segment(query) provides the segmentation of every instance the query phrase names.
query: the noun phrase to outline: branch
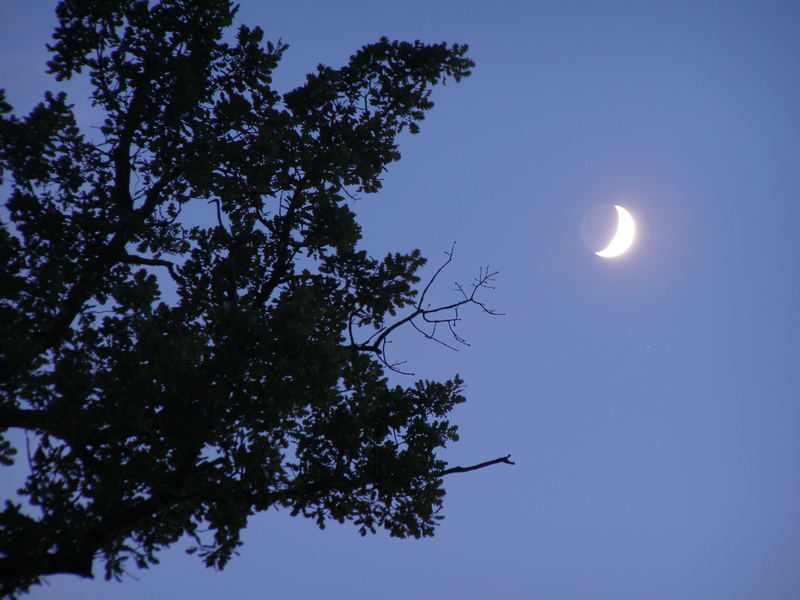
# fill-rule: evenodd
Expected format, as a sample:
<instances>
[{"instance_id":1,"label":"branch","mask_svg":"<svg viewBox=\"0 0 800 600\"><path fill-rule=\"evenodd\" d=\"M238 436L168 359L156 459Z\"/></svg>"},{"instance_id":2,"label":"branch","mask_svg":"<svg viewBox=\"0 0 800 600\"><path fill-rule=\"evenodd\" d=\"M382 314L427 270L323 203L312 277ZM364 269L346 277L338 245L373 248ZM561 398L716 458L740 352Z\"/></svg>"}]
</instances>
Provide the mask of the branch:
<instances>
[{"instance_id":1,"label":"branch","mask_svg":"<svg viewBox=\"0 0 800 600\"><path fill-rule=\"evenodd\" d=\"M296 224L295 219L297 211L301 208L304 202L304 195L308 178L305 174L296 184L296 187L289 202L286 213L276 223L281 223L276 242L277 246L272 271L268 280L264 283L256 294L251 305L257 307L265 304L274 291L285 279L295 254L290 248L292 240L292 232ZM262 220L262 224L274 235L273 229Z\"/></svg>"},{"instance_id":2,"label":"branch","mask_svg":"<svg viewBox=\"0 0 800 600\"><path fill-rule=\"evenodd\" d=\"M85 513L88 518L74 528L59 532L35 530L43 522L24 517L36 543L30 543L25 531L17 532L7 545L12 551L0 557L0 596L12 595L28 588L43 576L58 574L72 574L87 578L93 578L93 561L114 539L132 536L137 526L144 520L164 520L169 509L180 502L197 498L192 494L160 491L152 494L150 498L131 502L121 501L99 505L96 500ZM193 476L205 477L209 471L224 462L224 457L212 461L204 462L185 469L178 469L169 483L178 490ZM140 554L129 547L123 546L129 553Z\"/></svg>"},{"instance_id":3,"label":"branch","mask_svg":"<svg viewBox=\"0 0 800 600\"><path fill-rule=\"evenodd\" d=\"M155 209L162 201L161 194L180 172L176 167L163 175L157 183L148 191L145 201L141 207L129 213L128 217L120 222L114 234L107 244L99 250L95 259L90 262L61 302L59 310L52 319L49 325L32 333L32 344L14 361L14 366L2 370L0 380L5 381L26 370L37 356L57 345L69 333L71 325L83 306L93 294L99 281L114 265L123 260L126 254L125 247L136 229Z\"/></svg>"},{"instance_id":4,"label":"branch","mask_svg":"<svg viewBox=\"0 0 800 600\"><path fill-rule=\"evenodd\" d=\"M454 473L462 473L480 469L497 464L502 463L512 465L516 463L510 460L510 453L509 455L467 467L463 467L459 466L445 469L438 475L442 476Z\"/></svg>"},{"instance_id":5,"label":"branch","mask_svg":"<svg viewBox=\"0 0 800 600\"><path fill-rule=\"evenodd\" d=\"M163 266L167 268L173 280L177 283L181 283L182 279L176 272L174 268L175 266L173 262L161 259L142 257L126 253L122 258L121 262L129 264L144 266Z\"/></svg>"},{"instance_id":6,"label":"branch","mask_svg":"<svg viewBox=\"0 0 800 600\"><path fill-rule=\"evenodd\" d=\"M216 208L216 215L219 227L227 235L229 234L223 223L221 209L221 204L219 199L213 199L208 202L210 204L215 204Z\"/></svg>"},{"instance_id":7,"label":"branch","mask_svg":"<svg viewBox=\"0 0 800 600\"><path fill-rule=\"evenodd\" d=\"M24 371L37 356L58 344L68 333L73 321L86 301L92 296L99 281L111 267L122 259L125 247L135 230L150 214L162 200L161 194L180 171L176 168L165 174L149 191L143 206L134 210L129 188L132 168L130 161L130 150L135 132L142 122L142 114L145 108L146 96L155 77L154 70L157 66L151 57L146 57L136 83L132 98L126 110L117 142L111 153L114 174L111 196L120 211L121 217L115 233L106 245L99 250L94 260L90 260L61 303L60 309L48 325L33 333L31 347L9 368L4 364L0 370L0 380L5 381Z\"/></svg>"},{"instance_id":8,"label":"branch","mask_svg":"<svg viewBox=\"0 0 800 600\"><path fill-rule=\"evenodd\" d=\"M461 284L456 283L455 289L463 298L447 305L432 307L425 305L425 298L434 282L448 264L453 261L455 242L449 251L445 251L446 259L437 269L425 286L413 311L395 322L375 332L364 342L360 344L353 343L353 337L351 329L351 345L358 350L375 353L384 365L400 373L385 357L385 348L389 335L401 326L408 323L426 338L439 343L452 350L457 351L455 347L445 342L437 336L437 326L447 327L456 342L468 346L468 342L455 331L456 323L460 321L459 308L471 304L477 305L483 312L492 315L503 315L476 298L477 291L484 288L494 289L491 284L497 272L481 267L478 275L473 281L468 292ZM432 328L426 332L414 321L419 317ZM443 313L447 314L440 316L434 316Z\"/></svg>"},{"instance_id":9,"label":"branch","mask_svg":"<svg viewBox=\"0 0 800 600\"><path fill-rule=\"evenodd\" d=\"M133 204L130 194L130 182L131 174L130 149L133 142L133 137L136 130L141 123L141 114L147 94L152 83L151 78L152 61L145 59L143 70L139 76L132 99L125 112L123 126L118 138L116 148L112 151L114 168L114 183L112 193L115 202L123 213L128 211L132 208Z\"/></svg>"},{"instance_id":10,"label":"branch","mask_svg":"<svg viewBox=\"0 0 800 600\"><path fill-rule=\"evenodd\" d=\"M455 242L451 247L450 251L445 251L447 258L444 263L440 265L428 282L422 292L418 303L417 303L415 311L384 329L378 332L375 341L372 345L373 348L379 349L390 333L397 328L419 316L431 312L435 312L448 309L463 304L463 301L450 306L437 308L433 310L427 310L422 308L422 304L427 293L438 276L448 264L452 261L453 257Z\"/></svg>"},{"instance_id":11,"label":"branch","mask_svg":"<svg viewBox=\"0 0 800 600\"><path fill-rule=\"evenodd\" d=\"M8 407L2 407L0 410L0 430L12 428L19 428L29 430L46 430L47 419L45 411L41 410L31 410Z\"/></svg>"},{"instance_id":12,"label":"branch","mask_svg":"<svg viewBox=\"0 0 800 600\"><path fill-rule=\"evenodd\" d=\"M41 582L39 577L56 574L73 574L85 578L93 578L92 567L94 551L85 550L72 553L61 551L54 553L44 553L31 556L22 554L13 556L6 556L0 557L0 596L14 598L19 592L28 590L31 585Z\"/></svg>"},{"instance_id":13,"label":"branch","mask_svg":"<svg viewBox=\"0 0 800 600\"><path fill-rule=\"evenodd\" d=\"M139 208L131 212L128 218L121 222L111 240L99 253L96 259L78 279L63 302L49 329L36 336L43 343L38 352L46 350L57 344L66 333L83 305L91 296L97 282L114 264L123 259L125 253L125 247L135 228L145 220L162 200L161 194L178 173L177 168L163 175L160 179L148 192L144 204Z\"/></svg>"},{"instance_id":14,"label":"branch","mask_svg":"<svg viewBox=\"0 0 800 600\"><path fill-rule=\"evenodd\" d=\"M422 292L418 304L417 302L417 307L420 311L426 295L434 281L449 263L452 262L454 254L455 242L452 243L450 251L444 251L447 258L445 262L438 268L425 287Z\"/></svg>"}]
</instances>

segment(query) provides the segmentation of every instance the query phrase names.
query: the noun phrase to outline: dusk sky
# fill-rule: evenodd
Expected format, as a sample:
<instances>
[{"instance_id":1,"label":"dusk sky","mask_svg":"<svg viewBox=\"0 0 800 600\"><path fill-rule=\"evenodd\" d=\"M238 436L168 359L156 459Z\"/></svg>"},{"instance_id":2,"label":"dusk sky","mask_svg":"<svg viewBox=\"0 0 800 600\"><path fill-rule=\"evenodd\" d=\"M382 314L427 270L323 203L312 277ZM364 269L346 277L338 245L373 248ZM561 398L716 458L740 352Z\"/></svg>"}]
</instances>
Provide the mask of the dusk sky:
<instances>
[{"instance_id":1,"label":"dusk sky","mask_svg":"<svg viewBox=\"0 0 800 600\"><path fill-rule=\"evenodd\" d=\"M33 600L280 598L626 600L796 600L800 595L800 55L800 3L787 1L409 1L403 2L294 0L282 2L243 1L236 21L265 29L265 38L290 44L274 80L277 90L289 91L320 63L340 67L357 48L381 38L467 43L476 66L470 78L438 88L420 134L401 137L402 160L390 166L380 193L362 196L353 206L365 230L361 246L375 256L418 248L429 258L430 276L455 241L455 259L435 289L437 299L453 299L453 281L469 282L483 265L500 272L494 285L482 298L503 317L467 310L458 330L471 345L455 353L410 331L397 336L390 354L419 378L464 377L468 402L452 413L462 438L442 455L452 465L468 465L510 454L516 463L446 477L445 519L434 538L402 541L381 533L361 539L355 527L332 523L322 532L309 520L273 510L251 519L240 554L222 573L209 570L177 546L160 554L161 564L116 582L104 582L99 564L95 581L57 575L28 595ZM67 89L85 127L96 124L87 108L88 82L59 84L45 74L46 47L56 21L51 0L0 0L0 83L17 114L26 114L48 89ZM583 217L618 203L630 210L639 229L631 251L614 260L597 257L580 236ZM397 376L397 383L411 385L416 378Z\"/></svg>"}]
</instances>

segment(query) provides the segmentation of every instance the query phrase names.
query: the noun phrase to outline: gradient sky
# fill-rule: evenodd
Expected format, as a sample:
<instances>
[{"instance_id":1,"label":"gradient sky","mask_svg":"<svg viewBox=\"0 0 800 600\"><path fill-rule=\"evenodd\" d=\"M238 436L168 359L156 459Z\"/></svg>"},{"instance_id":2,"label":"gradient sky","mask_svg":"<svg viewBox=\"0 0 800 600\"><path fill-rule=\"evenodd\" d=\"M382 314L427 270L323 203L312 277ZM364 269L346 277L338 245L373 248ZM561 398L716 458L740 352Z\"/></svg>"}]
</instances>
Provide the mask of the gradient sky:
<instances>
[{"instance_id":1,"label":"gradient sky","mask_svg":"<svg viewBox=\"0 0 800 600\"><path fill-rule=\"evenodd\" d=\"M242 1L239 20L291 45L275 79L278 90L291 90L320 62L338 67L360 46L380 38L468 43L476 66L472 78L434 91L435 106L418 135L401 138L402 160L390 168L380 194L366 196L354 206L364 226L363 246L375 255L419 247L431 260L429 274L456 240L456 261L438 286L439 298L448 299L453 280L468 281L484 264L500 270L496 289L484 298L505 317L468 312L460 330L472 345L456 353L411 334L398 336L392 352L420 377L464 376L469 400L452 415L463 437L445 456L454 465L471 464L511 453L517 464L447 477L446 519L432 540L396 540L382 534L361 539L353 526L332 524L322 532L311 522L275 510L252 519L240 556L219 574L175 548L161 554L162 564L119 583L57 576L28 596L34 600L167 598L463 598L711 600L796 600L800 589L800 279L800 202L800 3L785 1L538 1ZM53 0L0 0L0 82L17 112L26 113L47 89L61 89L44 74L45 46L54 25ZM630 253L617 261L597 258L580 240L580 219L597 204L626 205L639 224L639 237ZM85 82L69 86L72 101L84 106Z\"/></svg>"}]
</instances>

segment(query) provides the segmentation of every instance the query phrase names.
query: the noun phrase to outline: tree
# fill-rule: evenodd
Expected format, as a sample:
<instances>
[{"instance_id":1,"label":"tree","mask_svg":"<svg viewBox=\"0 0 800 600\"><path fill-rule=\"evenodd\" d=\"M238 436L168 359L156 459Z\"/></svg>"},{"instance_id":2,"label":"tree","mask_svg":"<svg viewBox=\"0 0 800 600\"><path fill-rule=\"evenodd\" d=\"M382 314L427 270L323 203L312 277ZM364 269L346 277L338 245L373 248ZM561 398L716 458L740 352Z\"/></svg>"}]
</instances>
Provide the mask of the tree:
<instances>
[{"instance_id":1,"label":"tree","mask_svg":"<svg viewBox=\"0 0 800 600\"><path fill-rule=\"evenodd\" d=\"M400 157L395 139L404 129L416 134L436 83L470 75L466 46L380 41L360 49L342 69L319 66L301 87L282 95L271 88L271 75L287 46L263 42L260 28L239 27L234 44L221 41L236 12L228 0L62 0L48 70L59 81L88 72L92 105L106 116L98 132L82 135L65 94L50 94L25 118L16 118L0 94L0 174L11 188L0 238L0 431L23 428L31 440L30 473L16 501L7 501L0 517L0 576L5 594L23 592L49 574L70 573L91 578L95 559L104 560L106 577L120 577L128 560L142 568L156 562L156 552L188 534L206 565L222 569L240 543L240 532L253 513L279 506L317 521L352 521L363 535L380 527L399 537L433 535L443 501L442 476L510 460L505 457L470 467L450 467L435 453L458 436L446 415L463 399L461 378L393 387L387 378L386 340L398 326L411 325L436 340L436 326L453 328L460 307L471 304L490 310L475 296L493 277L485 270L451 305L430 307L417 272L425 261L417 250L376 260L357 248L361 230L347 202L352 195L379 191L384 168ZM187 206L211 208L215 220L199 226L186 223ZM17 450L3 437L0 460L11 465ZM201 527L213 532L211 539L200 538Z\"/></svg>"}]
</instances>

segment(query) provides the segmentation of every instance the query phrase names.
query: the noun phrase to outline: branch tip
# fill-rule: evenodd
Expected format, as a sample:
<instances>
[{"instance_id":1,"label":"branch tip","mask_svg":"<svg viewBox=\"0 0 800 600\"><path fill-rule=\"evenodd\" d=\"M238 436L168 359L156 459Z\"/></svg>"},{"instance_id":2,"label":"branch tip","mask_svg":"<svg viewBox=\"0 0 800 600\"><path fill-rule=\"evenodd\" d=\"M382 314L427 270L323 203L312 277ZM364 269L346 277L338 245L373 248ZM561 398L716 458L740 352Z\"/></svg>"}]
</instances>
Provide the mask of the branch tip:
<instances>
[{"instance_id":1,"label":"branch tip","mask_svg":"<svg viewBox=\"0 0 800 600\"><path fill-rule=\"evenodd\" d=\"M504 464L515 465L516 463L510 460L511 455L509 453L508 455L467 467L458 466L443 470L439 475L442 476L454 473L461 473L480 469L497 464L503 463Z\"/></svg>"}]
</instances>

